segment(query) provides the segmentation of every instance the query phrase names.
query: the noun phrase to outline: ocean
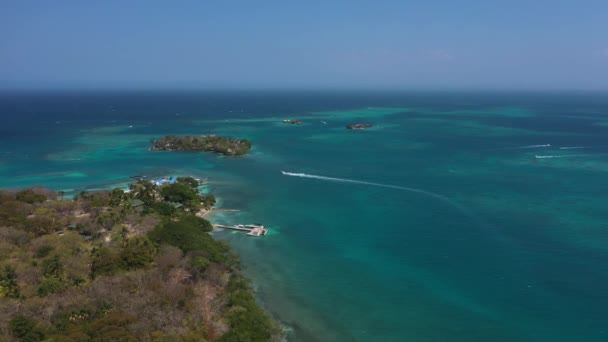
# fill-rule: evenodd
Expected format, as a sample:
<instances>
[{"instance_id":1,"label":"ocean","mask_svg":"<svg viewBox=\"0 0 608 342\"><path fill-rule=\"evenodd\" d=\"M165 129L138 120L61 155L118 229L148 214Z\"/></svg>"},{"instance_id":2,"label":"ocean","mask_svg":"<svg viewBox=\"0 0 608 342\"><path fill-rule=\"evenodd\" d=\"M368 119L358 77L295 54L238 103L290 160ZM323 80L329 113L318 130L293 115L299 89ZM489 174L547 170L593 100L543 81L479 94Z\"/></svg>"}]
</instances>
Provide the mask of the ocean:
<instances>
[{"instance_id":1,"label":"ocean","mask_svg":"<svg viewBox=\"0 0 608 342\"><path fill-rule=\"evenodd\" d=\"M209 178L206 190L218 195L220 208L241 210L212 214L212 222L229 224L261 222L271 229L269 235L257 239L238 232L216 231L215 238L227 240L240 256L245 271L252 280L260 303L285 326L290 341L608 341L608 134L608 95L599 93L435 92L244 91L168 92L155 91L89 92L7 92L0 94L0 189L43 185L71 196L82 191L127 186L133 175L159 176L186 175ZM152 138L170 134L215 134L251 139L254 147L247 156L235 158L206 154L147 151ZM369 130L346 130L346 124L373 123ZM282 119L301 119L302 125L283 124Z\"/></svg>"}]
</instances>

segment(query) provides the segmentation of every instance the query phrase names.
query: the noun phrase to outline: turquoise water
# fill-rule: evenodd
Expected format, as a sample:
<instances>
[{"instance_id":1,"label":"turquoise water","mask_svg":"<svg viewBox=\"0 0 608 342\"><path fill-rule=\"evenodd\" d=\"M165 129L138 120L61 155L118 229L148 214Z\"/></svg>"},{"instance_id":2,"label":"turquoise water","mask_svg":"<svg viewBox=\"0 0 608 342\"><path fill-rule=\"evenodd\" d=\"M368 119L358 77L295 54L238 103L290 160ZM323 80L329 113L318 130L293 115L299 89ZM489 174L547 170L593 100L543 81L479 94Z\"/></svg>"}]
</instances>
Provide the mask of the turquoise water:
<instances>
[{"instance_id":1,"label":"turquoise water","mask_svg":"<svg viewBox=\"0 0 608 342\"><path fill-rule=\"evenodd\" d=\"M192 175L210 178L209 190L220 196L220 207L241 209L239 213L217 213L211 218L217 223L265 223L272 231L261 239L230 232L217 232L215 237L228 240L239 254L262 304L286 326L290 341L603 341L608 339L605 319L608 315L608 180L608 97L590 94L413 94L285 93L241 93L9 94L0 98L0 112L6 123L0 130L0 188L44 185L73 194L86 189L126 186L131 175ZM214 133L252 139L255 148L245 158L226 158L210 154L147 152L150 139L164 134L197 134ZM348 131L343 126L356 122L374 123L372 130ZM293 126L279 122L286 118L304 119L305 125ZM282 171L306 176L283 175Z\"/></svg>"}]
</instances>

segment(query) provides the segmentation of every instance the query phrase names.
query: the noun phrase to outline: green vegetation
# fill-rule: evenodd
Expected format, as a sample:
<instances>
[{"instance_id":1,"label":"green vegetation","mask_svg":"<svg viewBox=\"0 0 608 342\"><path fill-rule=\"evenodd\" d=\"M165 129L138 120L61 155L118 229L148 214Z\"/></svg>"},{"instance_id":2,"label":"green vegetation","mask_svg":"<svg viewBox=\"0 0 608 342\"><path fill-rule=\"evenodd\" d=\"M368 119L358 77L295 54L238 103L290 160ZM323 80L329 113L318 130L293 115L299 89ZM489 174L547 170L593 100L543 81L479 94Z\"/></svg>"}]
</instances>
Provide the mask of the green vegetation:
<instances>
[{"instance_id":1,"label":"green vegetation","mask_svg":"<svg viewBox=\"0 0 608 342\"><path fill-rule=\"evenodd\" d=\"M215 262L222 262L226 260L227 249L225 245L219 244L207 234L200 234L211 231L213 228L209 222L204 219L194 216L185 216L178 221L166 220L157 226L149 235L152 240L160 244L165 243L178 247L185 253L195 251L203 251L209 259Z\"/></svg>"},{"instance_id":2,"label":"green vegetation","mask_svg":"<svg viewBox=\"0 0 608 342\"><path fill-rule=\"evenodd\" d=\"M246 154L252 146L251 142L245 139L236 139L214 135L210 135L206 136L166 136L152 141L152 145L151 150L156 151L162 150L167 151L180 151L213 152L231 156L237 156Z\"/></svg>"},{"instance_id":3,"label":"green vegetation","mask_svg":"<svg viewBox=\"0 0 608 342\"><path fill-rule=\"evenodd\" d=\"M229 299L229 308L227 317L232 329L222 337L220 341L229 341L233 342L244 341L267 341L271 339L274 328L271 321L266 318L262 309L256 303L251 291L248 283L241 274L236 274L231 277L227 287Z\"/></svg>"},{"instance_id":4,"label":"green vegetation","mask_svg":"<svg viewBox=\"0 0 608 342\"><path fill-rule=\"evenodd\" d=\"M120 203L128 202L131 207L136 207L141 209L146 213L155 213L161 216L174 216L186 211L194 212L200 210L201 206L208 209L215 204L215 197L212 195L201 195L198 190L199 182L191 177L179 177L175 183L156 186L151 181L141 180L131 185L129 194L122 193L121 198L114 201Z\"/></svg>"},{"instance_id":5,"label":"green vegetation","mask_svg":"<svg viewBox=\"0 0 608 342\"><path fill-rule=\"evenodd\" d=\"M35 255L36 258L43 258L47 256L53 249L53 246L49 245L42 245L36 250Z\"/></svg>"},{"instance_id":6,"label":"green vegetation","mask_svg":"<svg viewBox=\"0 0 608 342\"><path fill-rule=\"evenodd\" d=\"M270 341L278 339L281 334L276 325L256 303L250 286L240 272L238 259L226 243L211 238L212 224L194 215L194 208L213 205L215 198L211 195L202 196L197 192L198 182L190 178L181 178L174 184L155 187L145 181L134 184L130 193L118 190L79 194L74 200L55 200L51 192L41 189L31 189L14 193L0 192L0 341Z\"/></svg>"},{"instance_id":7,"label":"green vegetation","mask_svg":"<svg viewBox=\"0 0 608 342\"><path fill-rule=\"evenodd\" d=\"M216 204L216 199L214 195L213 194L209 194L211 195L204 196L202 204L206 209L210 208Z\"/></svg>"},{"instance_id":8,"label":"green vegetation","mask_svg":"<svg viewBox=\"0 0 608 342\"><path fill-rule=\"evenodd\" d=\"M17 284L17 276L14 268L10 265L6 265L0 272L0 298L8 297L9 298L20 298L20 293L19 288Z\"/></svg>"},{"instance_id":9,"label":"green vegetation","mask_svg":"<svg viewBox=\"0 0 608 342\"><path fill-rule=\"evenodd\" d=\"M192 188L187 184L177 182L179 183L164 185L160 187L159 192L160 194L166 202L179 203L193 210L198 210L200 207L201 199L196 188Z\"/></svg>"},{"instance_id":10,"label":"green vegetation","mask_svg":"<svg viewBox=\"0 0 608 342\"><path fill-rule=\"evenodd\" d=\"M37 290L38 296L43 297L51 294L56 293L63 291L66 287L62 279L55 277L52 276L43 278Z\"/></svg>"},{"instance_id":11,"label":"green vegetation","mask_svg":"<svg viewBox=\"0 0 608 342\"><path fill-rule=\"evenodd\" d=\"M148 238L144 236L138 236L127 240L124 247L120 250L120 260L122 264L122 268L128 270L133 270L145 267L153 261L156 254L156 248Z\"/></svg>"},{"instance_id":12,"label":"green vegetation","mask_svg":"<svg viewBox=\"0 0 608 342\"><path fill-rule=\"evenodd\" d=\"M23 316L19 315L11 319L9 324L12 335L16 338L21 341L41 341L44 339L44 335L37 327L37 323L33 320Z\"/></svg>"},{"instance_id":13,"label":"green vegetation","mask_svg":"<svg viewBox=\"0 0 608 342\"><path fill-rule=\"evenodd\" d=\"M28 189L18 192L15 196L18 201L19 201L32 204L35 203L39 202L43 202L47 200L47 196L43 194L34 192L32 189Z\"/></svg>"},{"instance_id":14,"label":"green vegetation","mask_svg":"<svg viewBox=\"0 0 608 342\"><path fill-rule=\"evenodd\" d=\"M92 279L94 279L98 276L103 275L113 275L119 271L124 263L120 259L119 255L119 251L106 247L103 246L99 247L94 247L91 252L91 263L90 274Z\"/></svg>"}]
</instances>

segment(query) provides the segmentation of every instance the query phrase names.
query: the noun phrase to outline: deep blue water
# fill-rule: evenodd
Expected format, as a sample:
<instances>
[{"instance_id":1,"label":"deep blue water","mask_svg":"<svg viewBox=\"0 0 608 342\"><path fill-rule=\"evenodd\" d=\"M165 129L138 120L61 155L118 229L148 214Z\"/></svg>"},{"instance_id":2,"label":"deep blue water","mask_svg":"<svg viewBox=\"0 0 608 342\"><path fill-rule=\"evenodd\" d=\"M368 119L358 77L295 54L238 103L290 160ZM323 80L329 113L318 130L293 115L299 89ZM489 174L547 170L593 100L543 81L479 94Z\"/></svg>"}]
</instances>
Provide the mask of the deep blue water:
<instances>
[{"instance_id":1,"label":"deep blue water","mask_svg":"<svg viewBox=\"0 0 608 342\"><path fill-rule=\"evenodd\" d=\"M130 175L194 175L210 178L210 190L219 195L221 207L242 209L239 213L219 213L211 218L217 222L234 223L263 222L271 228L271 235L256 239L238 233L216 232L216 237L228 240L240 254L247 273L253 278L260 302L289 328L288 338L299 341L574 341L607 341L608 285L608 95L565 93L425 93L269 92L166 92L10 93L0 95L0 188L43 185L72 194L83 190L127 185ZM214 133L251 139L255 147L246 158L228 158L204 154L147 152L150 139L164 134L192 134ZM372 122L374 129L349 132L344 125L357 122ZM286 118L301 118L306 124L294 127L279 122ZM323 177L294 177L281 174L281 170ZM324 177L361 181L369 184L332 180Z\"/></svg>"}]
</instances>

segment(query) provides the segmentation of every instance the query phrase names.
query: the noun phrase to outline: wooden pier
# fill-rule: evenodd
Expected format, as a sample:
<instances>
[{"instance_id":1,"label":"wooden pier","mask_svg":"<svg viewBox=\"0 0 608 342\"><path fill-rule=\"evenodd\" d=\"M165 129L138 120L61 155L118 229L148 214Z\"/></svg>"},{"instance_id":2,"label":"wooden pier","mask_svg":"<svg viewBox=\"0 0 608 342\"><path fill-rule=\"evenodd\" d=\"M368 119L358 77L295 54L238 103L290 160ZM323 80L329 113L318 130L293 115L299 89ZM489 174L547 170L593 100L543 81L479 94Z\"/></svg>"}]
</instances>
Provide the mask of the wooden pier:
<instances>
[{"instance_id":1,"label":"wooden pier","mask_svg":"<svg viewBox=\"0 0 608 342\"><path fill-rule=\"evenodd\" d=\"M254 229L252 228L248 228L233 226L222 225L218 224L216 224L212 225L216 228L227 229L231 229L235 230L246 231L248 232Z\"/></svg>"},{"instance_id":2,"label":"wooden pier","mask_svg":"<svg viewBox=\"0 0 608 342\"><path fill-rule=\"evenodd\" d=\"M248 227L241 225L229 226L227 225L213 224L214 228L228 229L242 231L247 232L247 235L254 236L262 236L266 234L268 230L264 226Z\"/></svg>"}]
</instances>

